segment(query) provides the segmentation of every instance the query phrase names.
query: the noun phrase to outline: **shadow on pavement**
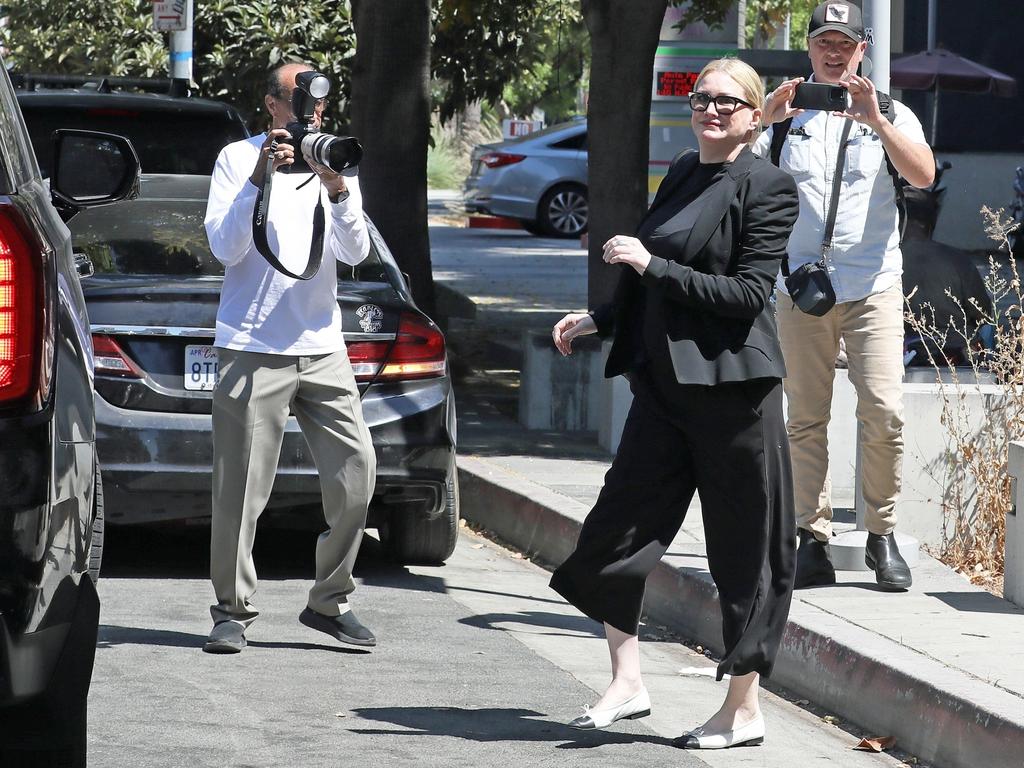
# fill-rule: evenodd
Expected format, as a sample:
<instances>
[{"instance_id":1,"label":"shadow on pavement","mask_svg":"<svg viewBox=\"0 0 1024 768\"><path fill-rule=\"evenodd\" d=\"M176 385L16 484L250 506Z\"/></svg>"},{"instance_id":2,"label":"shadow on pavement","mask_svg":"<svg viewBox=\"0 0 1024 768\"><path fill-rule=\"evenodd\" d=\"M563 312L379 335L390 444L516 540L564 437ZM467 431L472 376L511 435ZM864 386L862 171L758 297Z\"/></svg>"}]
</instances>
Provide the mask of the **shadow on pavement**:
<instances>
[{"instance_id":1,"label":"shadow on pavement","mask_svg":"<svg viewBox=\"0 0 1024 768\"><path fill-rule=\"evenodd\" d=\"M101 578L209 578L210 530L208 526L107 526L105 536ZM315 549L318 532L266 527L258 527L253 552L259 580L300 579L313 580L315 569ZM366 578L407 588L408 570L389 560L379 541L368 535L363 539L354 574L357 578Z\"/></svg>"},{"instance_id":2,"label":"shadow on pavement","mask_svg":"<svg viewBox=\"0 0 1024 768\"><path fill-rule=\"evenodd\" d=\"M459 619L459 623L478 628L502 631L513 631L509 624L563 631L560 632L545 632L546 636L564 636L575 637L586 635L604 638L604 632L601 625L586 617L536 611L527 611L523 612L493 613L475 615Z\"/></svg>"},{"instance_id":3,"label":"shadow on pavement","mask_svg":"<svg viewBox=\"0 0 1024 768\"><path fill-rule=\"evenodd\" d=\"M986 593L936 592L926 592L925 594L940 600L958 611L965 612L1006 614L1013 615L1024 615L1024 609L1015 606L1007 601Z\"/></svg>"},{"instance_id":4,"label":"shadow on pavement","mask_svg":"<svg viewBox=\"0 0 1024 768\"><path fill-rule=\"evenodd\" d=\"M96 647L100 649L123 645L146 645L179 648L190 648L201 649L207 639L206 635L166 630L112 625L100 625ZM278 642L249 640L247 644L249 648L261 648L303 650L315 650L363 655L371 652L367 649L345 646L303 642Z\"/></svg>"},{"instance_id":5,"label":"shadow on pavement","mask_svg":"<svg viewBox=\"0 0 1024 768\"><path fill-rule=\"evenodd\" d=\"M363 735L412 736L425 735L455 737L477 742L514 741L545 742L562 742L555 748L566 749L591 748L609 744L644 743L671 747L671 739L642 733L620 733L605 731L576 731L559 722L543 719L544 714L530 710L501 708L415 707L353 708L353 713L364 719L394 724L406 730L351 728L350 732Z\"/></svg>"},{"instance_id":6,"label":"shadow on pavement","mask_svg":"<svg viewBox=\"0 0 1024 768\"><path fill-rule=\"evenodd\" d=\"M205 635L201 635L175 631L101 624L98 631L97 648L100 649L123 645L148 645L181 648L201 648L207 639Z\"/></svg>"}]
</instances>

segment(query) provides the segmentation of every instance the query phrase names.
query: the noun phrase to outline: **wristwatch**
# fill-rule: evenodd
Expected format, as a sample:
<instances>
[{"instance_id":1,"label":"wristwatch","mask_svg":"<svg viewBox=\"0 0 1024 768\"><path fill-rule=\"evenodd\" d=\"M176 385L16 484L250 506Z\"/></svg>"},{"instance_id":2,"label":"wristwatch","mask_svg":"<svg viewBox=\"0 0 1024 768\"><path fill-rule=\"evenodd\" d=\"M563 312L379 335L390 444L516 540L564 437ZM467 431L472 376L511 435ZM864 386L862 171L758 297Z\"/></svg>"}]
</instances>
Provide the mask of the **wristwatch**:
<instances>
[{"instance_id":1,"label":"wristwatch","mask_svg":"<svg viewBox=\"0 0 1024 768\"><path fill-rule=\"evenodd\" d=\"M331 201L333 204L337 204L343 202L348 199L350 195L350 191L346 188L345 190L339 193L336 199L332 199Z\"/></svg>"}]
</instances>

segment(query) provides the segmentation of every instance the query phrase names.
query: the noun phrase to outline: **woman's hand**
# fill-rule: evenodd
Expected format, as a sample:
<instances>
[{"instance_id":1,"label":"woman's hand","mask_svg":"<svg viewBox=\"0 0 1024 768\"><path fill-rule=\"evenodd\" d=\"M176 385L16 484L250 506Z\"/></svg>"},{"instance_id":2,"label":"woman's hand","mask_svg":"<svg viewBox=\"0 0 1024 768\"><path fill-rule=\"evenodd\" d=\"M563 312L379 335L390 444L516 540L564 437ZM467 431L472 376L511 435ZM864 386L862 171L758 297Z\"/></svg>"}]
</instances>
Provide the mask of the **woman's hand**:
<instances>
[{"instance_id":1,"label":"woman's hand","mask_svg":"<svg viewBox=\"0 0 1024 768\"><path fill-rule=\"evenodd\" d=\"M555 345L559 352L564 356L570 355L572 351L571 346L571 340L576 336L596 333L597 327L592 317L585 313L571 313L566 315L553 327L552 336Z\"/></svg>"},{"instance_id":2,"label":"woman's hand","mask_svg":"<svg viewBox=\"0 0 1024 768\"><path fill-rule=\"evenodd\" d=\"M606 263L613 264L623 263L632 267L641 275L646 271L652 257L637 238L623 235L616 235L609 239L603 246L603 259Z\"/></svg>"},{"instance_id":3,"label":"woman's hand","mask_svg":"<svg viewBox=\"0 0 1024 768\"><path fill-rule=\"evenodd\" d=\"M785 81L766 97L762 120L766 126L791 118L802 113L805 110L792 108L791 103L795 95L796 87L806 79L799 77Z\"/></svg>"}]
</instances>

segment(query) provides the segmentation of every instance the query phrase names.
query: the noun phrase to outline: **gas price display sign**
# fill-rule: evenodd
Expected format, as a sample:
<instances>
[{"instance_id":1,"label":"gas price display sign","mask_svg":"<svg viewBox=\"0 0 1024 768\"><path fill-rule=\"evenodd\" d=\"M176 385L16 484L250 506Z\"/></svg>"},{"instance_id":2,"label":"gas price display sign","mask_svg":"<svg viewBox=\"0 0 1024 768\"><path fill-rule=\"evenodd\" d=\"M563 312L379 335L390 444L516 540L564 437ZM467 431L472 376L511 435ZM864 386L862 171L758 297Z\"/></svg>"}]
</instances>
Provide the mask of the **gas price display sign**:
<instances>
[{"instance_id":1,"label":"gas price display sign","mask_svg":"<svg viewBox=\"0 0 1024 768\"><path fill-rule=\"evenodd\" d=\"M660 70L655 72L655 91L652 98L659 99L684 99L690 94L694 87L699 73L690 71Z\"/></svg>"}]
</instances>

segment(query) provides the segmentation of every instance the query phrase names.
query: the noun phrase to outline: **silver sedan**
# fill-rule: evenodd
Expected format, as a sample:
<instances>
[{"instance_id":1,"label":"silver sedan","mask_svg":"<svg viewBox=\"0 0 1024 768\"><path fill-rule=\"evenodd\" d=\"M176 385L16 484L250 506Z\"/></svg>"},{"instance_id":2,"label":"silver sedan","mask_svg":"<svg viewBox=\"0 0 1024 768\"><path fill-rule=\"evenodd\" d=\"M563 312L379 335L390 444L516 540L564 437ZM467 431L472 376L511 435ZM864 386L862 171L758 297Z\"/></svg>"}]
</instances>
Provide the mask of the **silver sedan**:
<instances>
[{"instance_id":1,"label":"silver sedan","mask_svg":"<svg viewBox=\"0 0 1024 768\"><path fill-rule=\"evenodd\" d=\"M464 186L465 209L471 213L481 213L518 219L524 228L534 234L556 237L578 237L587 230L588 220L587 185L587 123L581 120L560 124L525 136L493 144L479 145L473 150L471 172Z\"/></svg>"}]
</instances>

